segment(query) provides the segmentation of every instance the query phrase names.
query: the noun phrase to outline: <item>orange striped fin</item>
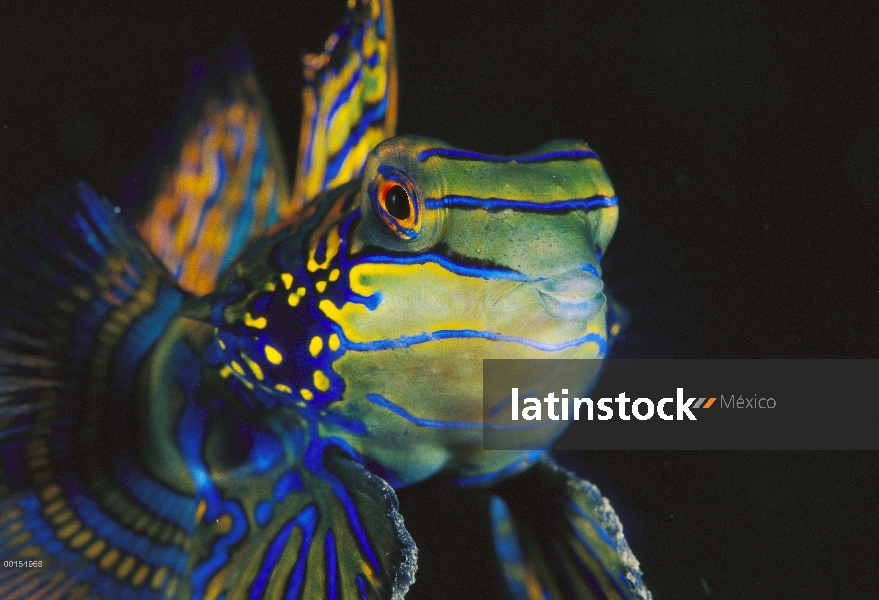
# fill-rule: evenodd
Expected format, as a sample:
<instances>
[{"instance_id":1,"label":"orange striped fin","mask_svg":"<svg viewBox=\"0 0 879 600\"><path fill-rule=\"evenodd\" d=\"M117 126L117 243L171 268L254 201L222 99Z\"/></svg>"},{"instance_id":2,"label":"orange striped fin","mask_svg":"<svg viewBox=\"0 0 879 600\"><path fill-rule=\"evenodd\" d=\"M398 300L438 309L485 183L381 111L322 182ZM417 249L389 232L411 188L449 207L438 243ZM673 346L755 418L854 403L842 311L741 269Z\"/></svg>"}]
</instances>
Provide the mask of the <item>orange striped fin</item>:
<instances>
[{"instance_id":1,"label":"orange striped fin","mask_svg":"<svg viewBox=\"0 0 879 600\"><path fill-rule=\"evenodd\" d=\"M150 211L138 225L138 230L151 249L166 265L184 289L201 294L211 291L220 272L234 260L249 240L290 214L291 206L285 164L270 116L249 60L241 48L228 51L222 75L207 76L205 67L198 65L193 69L191 88L180 124L170 137L175 140L163 158L166 162L149 194Z\"/></svg>"}]
</instances>

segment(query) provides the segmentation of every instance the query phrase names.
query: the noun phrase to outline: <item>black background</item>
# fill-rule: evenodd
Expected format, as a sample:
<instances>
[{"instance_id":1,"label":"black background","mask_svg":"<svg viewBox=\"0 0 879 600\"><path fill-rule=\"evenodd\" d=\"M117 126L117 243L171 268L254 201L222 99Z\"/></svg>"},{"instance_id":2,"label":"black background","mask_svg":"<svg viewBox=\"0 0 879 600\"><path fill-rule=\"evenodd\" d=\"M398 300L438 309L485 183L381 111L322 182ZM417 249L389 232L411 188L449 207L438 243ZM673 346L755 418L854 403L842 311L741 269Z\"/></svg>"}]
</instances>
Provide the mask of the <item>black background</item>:
<instances>
[{"instance_id":1,"label":"black background","mask_svg":"<svg viewBox=\"0 0 879 600\"><path fill-rule=\"evenodd\" d=\"M481 5L460 1L396 6L400 76L400 132L434 136L469 149L492 153L521 152L553 138L583 138L601 155L620 198L665 245L689 281L685 291L700 307L686 322L703 339L701 357L877 357L879 289L879 46L872 3L782 3L742 2L588 3L555 1ZM153 135L171 119L192 57L211 58L238 35L250 49L280 132L288 164L294 165L300 111L299 56L318 49L341 13L341 3L234 2L223 3L107 2L76 5L4 4L0 26L0 188L4 213L79 177L111 199L146 153ZM613 500L655 598L877 598L879 462L875 453L620 452L562 455Z\"/></svg>"}]
</instances>

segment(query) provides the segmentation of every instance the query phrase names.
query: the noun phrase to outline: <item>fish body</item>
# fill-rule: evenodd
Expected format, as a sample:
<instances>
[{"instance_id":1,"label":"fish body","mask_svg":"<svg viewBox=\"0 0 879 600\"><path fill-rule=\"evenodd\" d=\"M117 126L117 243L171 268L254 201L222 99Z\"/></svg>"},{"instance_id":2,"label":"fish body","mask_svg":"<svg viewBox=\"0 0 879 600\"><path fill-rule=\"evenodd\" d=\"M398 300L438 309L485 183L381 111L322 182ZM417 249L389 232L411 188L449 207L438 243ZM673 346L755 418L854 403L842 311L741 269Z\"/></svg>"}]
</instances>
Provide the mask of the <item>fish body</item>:
<instances>
[{"instance_id":1,"label":"fish body","mask_svg":"<svg viewBox=\"0 0 879 600\"><path fill-rule=\"evenodd\" d=\"M349 2L349 12L320 55L305 57L305 112L295 184L289 189L268 113L250 69L238 63L222 92L208 91L171 155L172 168L151 192L151 208L135 229L83 184L33 208L4 230L0 279L12 291L0 322L0 383L7 398L0 423L3 457L0 497L0 553L4 557L47 557L50 569L0 579L3 597L203 598L403 598L414 580L417 550L400 517L393 488L435 478L485 489L499 577L512 598L650 598L613 511L593 486L556 467L543 451L486 451L482 446L482 358L603 358L617 323L604 293L600 262L617 224L617 199L597 156L583 141L560 140L516 156L490 156L453 147L436 139L393 135L396 117L396 74L389 2ZM556 509L538 518L520 502L519 479ZM562 429L547 427L540 442L547 448Z\"/></svg>"}]
</instances>

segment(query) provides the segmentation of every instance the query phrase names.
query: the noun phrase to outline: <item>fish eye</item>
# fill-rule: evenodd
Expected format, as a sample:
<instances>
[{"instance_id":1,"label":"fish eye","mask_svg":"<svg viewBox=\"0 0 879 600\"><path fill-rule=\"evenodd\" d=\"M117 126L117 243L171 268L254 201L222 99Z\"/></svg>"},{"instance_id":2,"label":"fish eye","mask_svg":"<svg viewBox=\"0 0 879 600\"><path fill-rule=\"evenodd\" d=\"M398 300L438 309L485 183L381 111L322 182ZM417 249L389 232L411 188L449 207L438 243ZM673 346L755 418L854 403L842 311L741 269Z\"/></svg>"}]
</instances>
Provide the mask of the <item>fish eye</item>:
<instances>
[{"instance_id":1,"label":"fish eye","mask_svg":"<svg viewBox=\"0 0 879 600\"><path fill-rule=\"evenodd\" d=\"M382 166L370 186L370 190L374 211L384 225L396 236L405 240L411 240L418 236L421 228L420 212L414 187L408 178L403 172L391 167Z\"/></svg>"},{"instance_id":2,"label":"fish eye","mask_svg":"<svg viewBox=\"0 0 879 600\"><path fill-rule=\"evenodd\" d=\"M399 185L394 185L385 192L384 201L385 208L389 214L399 220L406 220L411 213L410 206L410 200L404 188Z\"/></svg>"}]
</instances>

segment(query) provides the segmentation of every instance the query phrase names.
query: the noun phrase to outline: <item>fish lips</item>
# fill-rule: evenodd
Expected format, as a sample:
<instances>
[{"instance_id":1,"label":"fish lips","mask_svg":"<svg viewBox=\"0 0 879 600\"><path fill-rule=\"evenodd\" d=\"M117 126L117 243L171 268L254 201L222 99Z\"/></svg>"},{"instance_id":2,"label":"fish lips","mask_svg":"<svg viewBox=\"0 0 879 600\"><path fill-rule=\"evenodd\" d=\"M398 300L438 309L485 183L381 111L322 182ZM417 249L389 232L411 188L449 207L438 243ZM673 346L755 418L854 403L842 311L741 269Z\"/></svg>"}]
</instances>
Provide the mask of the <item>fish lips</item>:
<instances>
[{"instance_id":1,"label":"fish lips","mask_svg":"<svg viewBox=\"0 0 879 600\"><path fill-rule=\"evenodd\" d=\"M569 271L532 284L538 291L546 312L552 317L559 320L584 322L590 320L598 314L606 303L606 298L603 292L603 281L597 276L587 271L579 270Z\"/></svg>"}]
</instances>

